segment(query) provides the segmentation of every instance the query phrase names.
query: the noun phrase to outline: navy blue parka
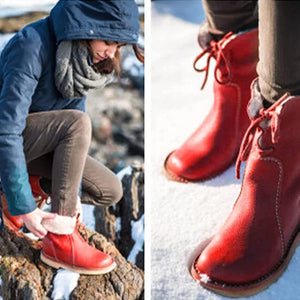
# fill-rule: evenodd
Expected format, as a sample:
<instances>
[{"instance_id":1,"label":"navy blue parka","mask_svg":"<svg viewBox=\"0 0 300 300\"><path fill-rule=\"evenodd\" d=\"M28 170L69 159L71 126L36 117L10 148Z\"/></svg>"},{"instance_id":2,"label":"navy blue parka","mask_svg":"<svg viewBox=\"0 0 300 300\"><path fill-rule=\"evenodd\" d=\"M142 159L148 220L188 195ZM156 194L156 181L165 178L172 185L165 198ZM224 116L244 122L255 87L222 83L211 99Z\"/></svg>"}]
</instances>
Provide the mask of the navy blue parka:
<instances>
[{"instance_id":1,"label":"navy blue parka","mask_svg":"<svg viewBox=\"0 0 300 300\"><path fill-rule=\"evenodd\" d=\"M137 42L139 27L137 7L134 0L60 0L52 10L47 18L31 24L27 26L12 37L3 50L0 59L0 175L2 188L6 196L9 210L12 215L26 214L34 210L36 206L28 180L28 176L23 146L23 140L22 133L26 124L26 118L28 114L34 112L64 109L76 109L84 111L85 107L85 98L69 99L64 99L56 88L54 83L55 57L58 43L63 40L89 39L122 42L133 44Z\"/></svg>"}]
</instances>

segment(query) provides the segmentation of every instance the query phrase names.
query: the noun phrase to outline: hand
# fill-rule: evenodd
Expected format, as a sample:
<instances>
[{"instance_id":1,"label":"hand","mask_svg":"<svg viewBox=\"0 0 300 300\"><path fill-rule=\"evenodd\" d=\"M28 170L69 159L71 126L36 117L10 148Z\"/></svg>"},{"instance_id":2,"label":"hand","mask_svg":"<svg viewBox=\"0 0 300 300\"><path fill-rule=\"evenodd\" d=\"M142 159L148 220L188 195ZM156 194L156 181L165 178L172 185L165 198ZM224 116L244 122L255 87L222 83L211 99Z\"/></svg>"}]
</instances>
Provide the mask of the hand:
<instances>
[{"instance_id":1,"label":"hand","mask_svg":"<svg viewBox=\"0 0 300 300\"><path fill-rule=\"evenodd\" d=\"M56 214L52 213L45 212L41 210L37 207L35 210L27 214L20 215L20 216L28 229L36 236L41 239L42 238L47 234L47 230L43 227L41 223L43 219L54 219L56 216Z\"/></svg>"}]
</instances>

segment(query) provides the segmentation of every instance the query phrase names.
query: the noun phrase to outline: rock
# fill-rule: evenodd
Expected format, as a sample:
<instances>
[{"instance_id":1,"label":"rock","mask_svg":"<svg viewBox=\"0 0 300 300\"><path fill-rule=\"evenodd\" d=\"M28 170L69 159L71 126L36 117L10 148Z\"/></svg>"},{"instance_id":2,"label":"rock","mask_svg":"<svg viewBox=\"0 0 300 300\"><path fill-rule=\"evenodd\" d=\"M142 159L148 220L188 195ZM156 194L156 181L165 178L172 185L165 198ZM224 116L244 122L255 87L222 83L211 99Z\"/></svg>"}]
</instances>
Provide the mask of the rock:
<instances>
[{"instance_id":1,"label":"rock","mask_svg":"<svg viewBox=\"0 0 300 300\"><path fill-rule=\"evenodd\" d=\"M89 154L115 172L117 172L126 165L130 165L132 161L137 160L143 164L144 146L144 110L143 99L137 89L126 89L119 85L112 84L103 89L94 90L89 93L86 106L87 112L91 116L93 131L93 139L91 145Z\"/></svg>"},{"instance_id":2,"label":"rock","mask_svg":"<svg viewBox=\"0 0 300 300\"><path fill-rule=\"evenodd\" d=\"M129 173L124 175L122 179L123 191L123 197L117 204L109 208L95 207L96 225L96 230L108 237L108 239L114 242L123 256L128 258L136 242L133 236L133 227L134 223L140 221L143 223L144 209L144 173L143 166L137 162L130 167L127 167ZM136 253L135 264L144 270L144 249ZM139 226L143 226L143 224L139 224Z\"/></svg>"},{"instance_id":3,"label":"rock","mask_svg":"<svg viewBox=\"0 0 300 300\"><path fill-rule=\"evenodd\" d=\"M47 12L34 11L24 14L16 16L6 17L0 18L0 33L9 33L16 32L20 30L25 26L30 23L37 21L49 15L48 14Z\"/></svg>"},{"instance_id":4,"label":"rock","mask_svg":"<svg viewBox=\"0 0 300 300\"><path fill-rule=\"evenodd\" d=\"M92 134L93 132L93 137L100 143L105 143L110 139L112 138L112 127L110 118L104 115L100 116L102 117L97 118L93 118L93 122L92 123L93 129Z\"/></svg>"},{"instance_id":5,"label":"rock","mask_svg":"<svg viewBox=\"0 0 300 300\"><path fill-rule=\"evenodd\" d=\"M17 235L5 227L3 231L0 235L0 274L2 279L2 283L0 293L4 300L18 299L35 300L43 300L50 299L52 290L52 283L56 270L44 264L39 257L40 250L42 245L40 241L34 241L21 234ZM119 299L134 300L138 300L143 299L144 281L144 272L131 263L126 261L113 244L107 241L105 237L95 232L86 229L80 232L83 237L87 239L90 244L103 251L110 253L114 256L118 267L110 273L103 275L91 276L81 275L77 286L70 295L70 299L84 300L91 299L111 299L115 300Z\"/></svg>"},{"instance_id":6,"label":"rock","mask_svg":"<svg viewBox=\"0 0 300 300\"><path fill-rule=\"evenodd\" d=\"M143 157L144 155L144 148L143 139L137 139L137 134L133 134L120 128L117 128L119 129L114 131L114 140L119 143L128 145L128 153L131 155L138 155Z\"/></svg>"}]
</instances>

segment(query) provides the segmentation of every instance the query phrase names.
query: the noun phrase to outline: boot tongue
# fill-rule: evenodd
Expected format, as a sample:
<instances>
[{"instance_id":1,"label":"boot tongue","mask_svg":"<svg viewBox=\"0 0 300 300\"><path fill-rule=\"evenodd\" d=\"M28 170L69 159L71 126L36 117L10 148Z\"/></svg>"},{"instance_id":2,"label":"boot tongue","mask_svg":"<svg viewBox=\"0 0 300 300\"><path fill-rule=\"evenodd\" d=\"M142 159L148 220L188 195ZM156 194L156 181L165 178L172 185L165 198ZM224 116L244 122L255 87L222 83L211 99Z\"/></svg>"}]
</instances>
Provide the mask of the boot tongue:
<instances>
[{"instance_id":1,"label":"boot tongue","mask_svg":"<svg viewBox=\"0 0 300 300\"><path fill-rule=\"evenodd\" d=\"M248 105L248 113L252 121L245 134L242 142L240 148L236 164L236 176L238 180L240 177L240 166L242 161L246 161L250 153L252 146L254 140L257 140L257 143L260 149L265 152L265 151L272 150L274 144L278 142L280 134L279 121L280 116L282 112L283 106L290 100L289 94L285 94L283 97L273 104L270 108L266 109L263 106L263 99L258 90L257 80L255 80L252 85L252 96L251 100Z\"/></svg>"},{"instance_id":2,"label":"boot tongue","mask_svg":"<svg viewBox=\"0 0 300 300\"><path fill-rule=\"evenodd\" d=\"M248 114L251 120L256 119L258 116L259 118L259 112L263 107L264 109L263 102L263 98L260 93L258 85L258 79L254 80L256 81L253 81L251 89L252 92L251 99L248 104Z\"/></svg>"}]
</instances>

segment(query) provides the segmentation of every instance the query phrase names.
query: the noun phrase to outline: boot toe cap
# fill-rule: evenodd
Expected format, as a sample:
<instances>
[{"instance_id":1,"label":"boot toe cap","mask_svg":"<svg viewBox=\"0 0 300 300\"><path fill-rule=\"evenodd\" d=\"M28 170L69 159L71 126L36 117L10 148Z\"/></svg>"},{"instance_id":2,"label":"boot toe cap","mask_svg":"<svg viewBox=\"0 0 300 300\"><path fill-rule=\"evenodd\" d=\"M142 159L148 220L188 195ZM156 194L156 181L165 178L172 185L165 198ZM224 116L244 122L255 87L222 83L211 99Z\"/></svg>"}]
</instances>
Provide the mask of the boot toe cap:
<instances>
[{"instance_id":1,"label":"boot toe cap","mask_svg":"<svg viewBox=\"0 0 300 300\"><path fill-rule=\"evenodd\" d=\"M165 170L167 174L168 179L175 181L188 181L189 179L186 175L186 165L183 159L178 156L175 150L169 154L165 160L164 167Z\"/></svg>"},{"instance_id":2,"label":"boot toe cap","mask_svg":"<svg viewBox=\"0 0 300 300\"><path fill-rule=\"evenodd\" d=\"M197 276L195 279L200 280L200 282L204 283L211 281L217 282L223 284L241 284L246 282L252 279L251 268L251 261L247 260L243 253L234 250L221 244L215 243L211 243L204 249L195 261L193 268Z\"/></svg>"},{"instance_id":3,"label":"boot toe cap","mask_svg":"<svg viewBox=\"0 0 300 300\"><path fill-rule=\"evenodd\" d=\"M203 253L198 257L194 263L192 273L193 277L202 284L206 285L205 284L213 282L224 283L235 283L236 278L234 278L233 274L226 274L227 269L225 265L221 261L221 260L216 257Z\"/></svg>"},{"instance_id":4,"label":"boot toe cap","mask_svg":"<svg viewBox=\"0 0 300 300\"><path fill-rule=\"evenodd\" d=\"M199 256L195 261L193 266L194 272L193 277L202 283L213 282L226 285L243 285L257 280L266 272L264 271L265 267L258 263L255 257L251 257L246 251L238 251L230 247L214 245L209 245Z\"/></svg>"},{"instance_id":5,"label":"boot toe cap","mask_svg":"<svg viewBox=\"0 0 300 300\"><path fill-rule=\"evenodd\" d=\"M99 251L99 254L95 261L96 267L99 268L105 268L109 267L114 264L114 260L113 257L108 254L104 253Z\"/></svg>"}]
</instances>

